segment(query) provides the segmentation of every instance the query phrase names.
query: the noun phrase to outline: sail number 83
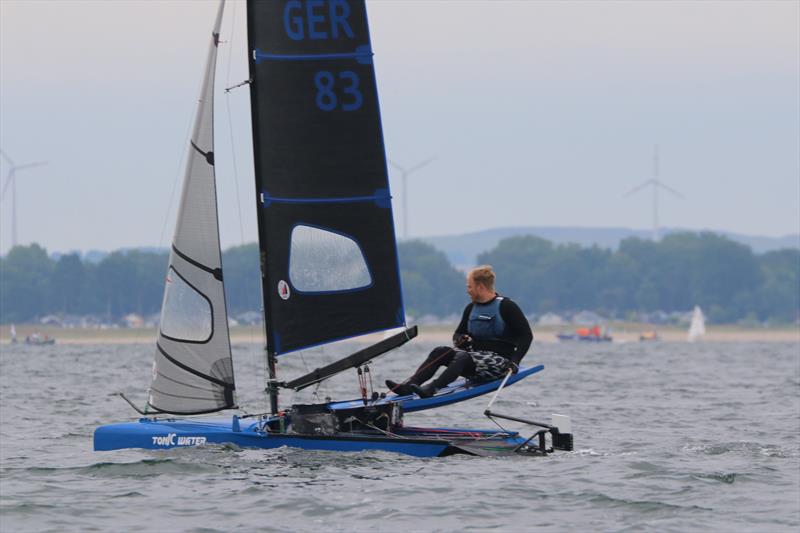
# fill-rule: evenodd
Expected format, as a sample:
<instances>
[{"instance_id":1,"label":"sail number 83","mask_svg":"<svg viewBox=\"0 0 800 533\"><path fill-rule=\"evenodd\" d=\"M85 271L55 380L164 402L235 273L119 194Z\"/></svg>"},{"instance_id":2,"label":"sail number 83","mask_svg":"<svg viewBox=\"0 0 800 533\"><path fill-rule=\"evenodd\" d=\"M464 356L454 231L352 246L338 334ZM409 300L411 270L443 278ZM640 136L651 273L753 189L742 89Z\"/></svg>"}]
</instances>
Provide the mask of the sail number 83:
<instances>
[{"instance_id":1,"label":"sail number 83","mask_svg":"<svg viewBox=\"0 0 800 533\"><path fill-rule=\"evenodd\" d=\"M317 107L324 111L332 111L338 108L344 111L353 111L358 109L362 106L363 100L362 94L359 88L359 76L353 71L342 71L335 74L329 71L318 71L313 78L317 90L315 99Z\"/></svg>"}]
</instances>

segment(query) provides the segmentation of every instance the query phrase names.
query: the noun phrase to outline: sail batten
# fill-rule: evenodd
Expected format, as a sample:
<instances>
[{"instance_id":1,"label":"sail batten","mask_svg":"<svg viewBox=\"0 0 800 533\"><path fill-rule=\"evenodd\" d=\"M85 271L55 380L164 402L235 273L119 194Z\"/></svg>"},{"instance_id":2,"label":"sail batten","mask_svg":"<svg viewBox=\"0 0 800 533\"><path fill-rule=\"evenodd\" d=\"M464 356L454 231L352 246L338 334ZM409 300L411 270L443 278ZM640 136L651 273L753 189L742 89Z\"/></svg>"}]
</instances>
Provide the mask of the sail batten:
<instances>
[{"instance_id":1,"label":"sail batten","mask_svg":"<svg viewBox=\"0 0 800 533\"><path fill-rule=\"evenodd\" d=\"M373 58L364 0L334 0L326 3L270 2L248 0L248 43L250 52L251 105L260 245L262 256L262 283L269 351L276 355L405 325L390 193Z\"/></svg>"},{"instance_id":2,"label":"sail batten","mask_svg":"<svg viewBox=\"0 0 800 533\"><path fill-rule=\"evenodd\" d=\"M185 415L207 413L235 407L235 386L223 282L214 166L213 119L213 94L218 38L224 4L223 0L218 9L210 45L187 158L180 203L170 255L153 369L153 377L148 398L148 406L159 412Z\"/></svg>"}]
</instances>

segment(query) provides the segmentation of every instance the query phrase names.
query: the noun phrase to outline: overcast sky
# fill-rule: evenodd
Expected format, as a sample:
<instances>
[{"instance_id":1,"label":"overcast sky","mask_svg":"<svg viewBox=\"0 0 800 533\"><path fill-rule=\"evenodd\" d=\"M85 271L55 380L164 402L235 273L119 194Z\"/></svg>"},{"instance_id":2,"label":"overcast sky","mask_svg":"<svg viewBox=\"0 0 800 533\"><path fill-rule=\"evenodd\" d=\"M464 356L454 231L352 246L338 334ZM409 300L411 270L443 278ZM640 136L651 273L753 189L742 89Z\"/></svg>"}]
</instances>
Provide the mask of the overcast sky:
<instances>
[{"instance_id":1,"label":"overcast sky","mask_svg":"<svg viewBox=\"0 0 800 533\"><path fill-rule=\"evenodd\" d=\"M624 199L623 194L653 175L653 149L659 144L662 181L685 195L685 200L662 194L661 225L775 236L800 232L800 2L465 2L367 1L388 157L408 167L435 155L437 160L409 177L409 231L412 237L459 233L494 227L532 225L649 228L652 199L647 191ZM0 1L0 146L18 165L46 159L50 164L18 172L19 243L37 242L54 251L169 245L184 153L217 2ZM223 247L256 240L247 88L224 95L221 89L247 78L243 2L228 2L218 74L216 149ZM5 194L0 207L0 253L6 253L11 242L11 196ZM402 233L402 188L398 173L391 174L398 233ZM0 173L4 183L9 166L3 160Z\"/></svg>"}]
</instances>

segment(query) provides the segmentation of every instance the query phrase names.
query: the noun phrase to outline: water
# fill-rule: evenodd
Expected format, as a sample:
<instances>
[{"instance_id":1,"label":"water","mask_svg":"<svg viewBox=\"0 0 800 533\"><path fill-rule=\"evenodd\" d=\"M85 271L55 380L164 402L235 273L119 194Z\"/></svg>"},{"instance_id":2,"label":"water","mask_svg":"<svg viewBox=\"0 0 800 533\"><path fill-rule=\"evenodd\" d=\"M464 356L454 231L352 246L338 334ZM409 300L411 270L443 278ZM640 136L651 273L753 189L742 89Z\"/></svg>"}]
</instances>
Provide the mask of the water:
<instances>
[{"instance_id":1,"label":"water","mask_svg":"<svg viewBox=\"0 0 800 533\"><path fill-rule=\"evenodd\" d=\"M681 531L795 531L800 524L800 347L796 344L633 343L604 345L536 344L525 363L545 363L546 370L506 390L494 406L495 411L542 420L554 411L572 415L577 451L543 458L481 458L458 456L425 460L386 453L341 454L290 449L246 450L225 447L148 451L92 452L91 433L98 424L134 419L136 414L113 392L122 391L141 402L149 382L152 348L144 345L3 346L0 358L0 525L1 531L232 531L395 531L516 530ZM256 345L234 346L240 403L252 411L262 409L263 364ZM409 423L493 427L482 415L487 396L438 410L407 415ZM405 377L433 345L416 342L373 364L374 380ZM319 350L281 363L280 370L286 376L319 364ZM357 382L353 371L336 378L324 394L353 397Z\"/></svg>"}]
</instances>

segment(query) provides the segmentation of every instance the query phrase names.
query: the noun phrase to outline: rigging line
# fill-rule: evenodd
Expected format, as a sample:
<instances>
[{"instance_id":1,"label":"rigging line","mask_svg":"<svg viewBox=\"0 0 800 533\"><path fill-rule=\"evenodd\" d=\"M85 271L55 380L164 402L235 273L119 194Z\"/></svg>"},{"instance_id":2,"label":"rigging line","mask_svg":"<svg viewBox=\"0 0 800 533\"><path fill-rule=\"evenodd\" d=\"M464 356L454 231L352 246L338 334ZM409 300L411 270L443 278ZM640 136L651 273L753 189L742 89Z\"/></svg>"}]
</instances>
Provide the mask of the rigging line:
<instances>
[{"instance_id":1,"label":"rigging line","mask_svg":"<svg viewBox=\"0 0 800 533\"><path fill-rule=\"evenodd\" d=\"M312 397L316 400L314 401L320 402L320 399L319 390L323 383L324 382L319 382L317 383L316 383L312 392Z\"/></svg>"},{"instance_id":2,"label":"rigging line","mask_svg":"<svg viewBox=\"0 0 800 533\"><path fill-rule=\"evenodd\" d=\"M170 215L178 182L181 175L181 171L184 167L189 147L189 142L182 145L181 153L175 173L171 191L169 198L162 228L158 243L158 248L162 247L167 226L171 218ZM182 139L191 139L191 132L194 121L196 101L193 101L189 118L185 133ZM198 85L197 94L200 94L200 90L204 81L201 79Z\"/></svg>"},{"instance_id":3,"label":"rigging line","mask_svg":"<svg viewBox=\"0 0 800 533\"><path fill-rule=\"evenodd\" d=\"M124 400L138 413L145 416L149 414L151 414L146 411L146 406L144 411L137 406L121 392L117 392L119 393L114 394L119 396Z\"/></svg>"},{"instance_id":4,"label":"rigging line","mask_svg":"<svg viewBox=\"0 0 800 533\"><path fill-rule=\"evenodd\" d=\"M238 220L240 232L240 242L243 247L245 244L245 240L243 226L243 221L238 174L238 165L237 161L231 108L229 99L230 95L230 90L228 87L225 91L225 102L228 121L229 138L231 147L231 159L232 163ZM226 69L226 85L230 85L232 59L232 55L236 33L236 18L238 2L234 1L231 15L230 38L226 43L228 47L228 57ZM253 327L246 328L249 338L253 343L256 338ZM266 341L262 327L261 332L260 338L262 345L266 345ZM256 368L255 359L256 355L253 354L252 361ZM268 396L265 390L265 396Z\"/></svg>"},{"instance_id":5,"label":"rigging line","mask_svg":"<svg viewBox=\"0 0 800 533\"><path fill-rule=\"evenodd\" d=\"M298 353L305 369L305 373L307 374L310 372L310 368L306 360L304 355L306 350L302 349L297 352ZM320 396L319 391L324 382L318 382L315 387L312 393L312 398L316 398L318 402ZM292 394L293 396L295 389L290 389L293 391ZM327 393L327 386L326 391Z\"/></svg>"},{"instance_id":6,"label":"rigging line","mask_svg":"<svg viewBox=\"0 0 800 533\"><path fill-rule=\"evenodd\" d=\"M309 367L305 359L305 350L299 350L298 352L300 356L300 358L304 366L306 374L307 373L311 372L310 371Z\"/></svg>"},{"instance_id":7,"label":"rigging line","mask_svg":"<svg viewBox=\"0 0 800 533\"><path fill-rule=\"evenodd\" d=\"M509 433L509 431L498 423L494 418L488 415L487 414L487 418L488 418L504 432L507 433Z\"/></svg>"},{"instance_id":8,"label":"rigging line","mask_svg":"<svg viewBox=\"0 0 800 533\"><path fill-rule=\"evenodd\" d=\"M245 242L240 194L239 190L238 167L236 157L236 147L234 139L234 133L230 102L230 94L226 89L225 96L225 100L228 122L232 164L238 214L238 218L240 233L240 242L243 247ZM235 32L236 12L237 2L233 2L233 7L231 21L231 32L228 44L228 59L226 77L226 86L230 84L230 75L232 60L232 55Z\"/></svg>"},{"instance_id":9,"label":"rigging line","mask_svg":"<svg viewBox=\"0 0 800 533\"><path fill-rule=\"evenodd\" d=\"M361 420L356 418L357 421L363 425L371 428L383 433L388 436L394 438L403 439L407 440L410 438L405 436L393 433L382 429L378 427L373 424L366 423Z\"/></svg>"}]
</instances>

